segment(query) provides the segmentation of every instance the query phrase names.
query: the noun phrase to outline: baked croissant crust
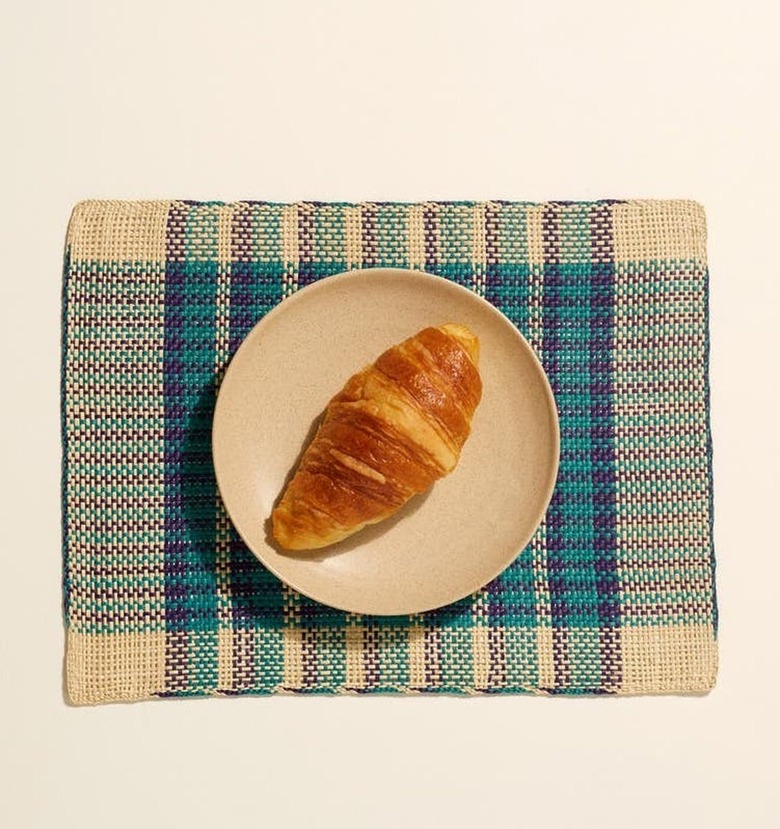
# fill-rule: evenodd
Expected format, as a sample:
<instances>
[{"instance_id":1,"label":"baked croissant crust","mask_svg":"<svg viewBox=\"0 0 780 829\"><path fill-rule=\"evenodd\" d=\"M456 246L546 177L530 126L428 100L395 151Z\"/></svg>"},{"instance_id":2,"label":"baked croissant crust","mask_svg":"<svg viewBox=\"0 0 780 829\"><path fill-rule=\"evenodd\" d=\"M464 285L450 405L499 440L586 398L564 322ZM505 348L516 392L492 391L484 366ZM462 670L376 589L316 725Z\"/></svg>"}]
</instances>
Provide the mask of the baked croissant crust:
<instances>
[{"instance_id":1,"label":"baked croissant crust","mask_svg":"<svg viewBox=\"0 0 780 829\"><path fill-rule=\"evenodd\" d=\"M301 458L300 464L272 515L273 536L281 547L292 550L317 549L337 542L368 526L390 517L413 496L429 488L439 478L454 470L470 430L472 417L481 397L482 386L478 368L479 341L465 325L450 324L437 328L427 328L384 352L374 363L349 379L343 389L330 402L317 432Z\"/></svg>"}]
</instances>

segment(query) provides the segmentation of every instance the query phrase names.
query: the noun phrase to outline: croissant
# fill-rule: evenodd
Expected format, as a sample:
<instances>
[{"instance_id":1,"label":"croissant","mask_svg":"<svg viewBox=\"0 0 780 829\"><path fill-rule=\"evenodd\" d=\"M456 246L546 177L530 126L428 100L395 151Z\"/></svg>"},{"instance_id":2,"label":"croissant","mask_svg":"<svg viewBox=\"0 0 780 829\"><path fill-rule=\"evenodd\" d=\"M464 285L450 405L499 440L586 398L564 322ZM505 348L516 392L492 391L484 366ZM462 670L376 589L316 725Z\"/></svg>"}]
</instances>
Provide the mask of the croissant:
<instances>
[{"instance_id":1,"label":"croissant","mask_svg":"<svg viewBox=\"0 0 780 829\"><path fill-rule=\"evenodd\" d=\"M272 534L281 547L292 550L307 550L328 546L394 514L413 496L426 490L439 478L453 471L470 431L473 414L481 399L482 385L478 370L479 340L465 325L450 324L437 328L429 327L384 352L373 364L351 377L329 404L322 421L272 515Z\"/></svg>"}]
</instances>

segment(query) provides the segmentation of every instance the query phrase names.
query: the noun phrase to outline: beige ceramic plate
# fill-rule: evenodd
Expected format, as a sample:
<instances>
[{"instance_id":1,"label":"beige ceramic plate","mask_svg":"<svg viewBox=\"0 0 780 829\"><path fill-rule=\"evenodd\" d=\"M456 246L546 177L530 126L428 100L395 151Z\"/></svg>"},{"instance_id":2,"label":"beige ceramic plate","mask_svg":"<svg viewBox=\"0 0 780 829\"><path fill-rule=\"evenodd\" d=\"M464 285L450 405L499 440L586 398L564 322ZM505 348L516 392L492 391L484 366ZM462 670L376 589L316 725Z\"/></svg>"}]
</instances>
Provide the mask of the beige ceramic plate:
<instances>
[{"instance_id":1,"label":"beige ceramic plate","mask_svg":"<svg viewBox=\"0 0 780 829\"><path fill-rule=\"evenodd\" d=\"M282 580L303 593L326 604L349 611L373 614L409 614L444 606L479 589L506 568L529 541L547 509L557 474L559 438L556 408L546 377L530 346L500 312L468 290L438 277L402 270L372 269L334 276L303 289L274 309L251 331L230 364L219 393L213 424L213 456L220 493L238 532L259 560ZM288 553L277 547L269 535L269 516L290 472L328 402L348 378L390 346L425 327L450 322L465 323L480 336L483 397L457 469L393 517L331 547L307 553Z\"/></svg>"}]
</instances>

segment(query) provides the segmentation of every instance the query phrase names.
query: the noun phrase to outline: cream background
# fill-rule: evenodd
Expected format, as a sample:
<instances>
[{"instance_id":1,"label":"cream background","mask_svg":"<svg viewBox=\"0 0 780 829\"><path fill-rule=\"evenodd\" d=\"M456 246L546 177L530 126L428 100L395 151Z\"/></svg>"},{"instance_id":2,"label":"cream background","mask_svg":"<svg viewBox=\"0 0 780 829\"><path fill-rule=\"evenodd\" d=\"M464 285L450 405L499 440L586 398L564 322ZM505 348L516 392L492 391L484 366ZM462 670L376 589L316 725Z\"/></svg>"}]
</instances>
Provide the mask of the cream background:
<instances>
[{"instance_id":1,"label":"cream background","mask_svg":"<svg viewBox=\"0 0 780 829\"><path fill-rule=\"evenodd\" d=\"M0 278L2 356L2 577L0 581L0 825L11 827L225 826L250 819L258 825L366 827L468 825L759 827L777 825L777 646L778 544L770 529L778 494L777 244L778 204L777 14L774 3L677 0L593 2L357 2L220 2L20 1L2 4L0 27L3 273ZM709 217L713 344L712 365L716 478L716 538L721 615L721 673L717 687L707 698L572 699L298 698L180 701L74 710L61 694L62 625L60 621L58 371L60 266L66 224L72 203L85 197L170 198L332 199L686 197L703 201Z\"/></svg>"}]
</instances>

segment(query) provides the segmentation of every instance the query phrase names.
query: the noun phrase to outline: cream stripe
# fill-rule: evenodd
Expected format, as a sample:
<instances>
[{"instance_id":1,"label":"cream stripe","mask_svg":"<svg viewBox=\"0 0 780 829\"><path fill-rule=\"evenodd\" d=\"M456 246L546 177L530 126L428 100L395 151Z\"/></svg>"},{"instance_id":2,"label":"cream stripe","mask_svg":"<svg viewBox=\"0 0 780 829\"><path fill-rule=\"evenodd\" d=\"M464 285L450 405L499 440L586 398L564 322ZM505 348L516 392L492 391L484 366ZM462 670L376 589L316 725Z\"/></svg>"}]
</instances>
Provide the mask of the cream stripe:
<instances>
[{"instance_id":1,"label":"cream stripe","mask_svg":"<svg viewBox=\"0 0 780 829\"><path fill-rule=\"evenodd\" d=\"M475 683L478 688L487 687L490 660L488 630L488 607L489 599L487 590L483 588L475 592L472 597L472 618L475 626L472 638ZM471 250L472 286L477 295L484 296L487 259L486 252L486 203L479 203L472 206L472 246Z\"/></svg>"},{"instance_id":2,"label":"cream stripe","mask_svg":"<svg viewBox=\"0 0 780 829\"><path fill-rule=\"evenodd\" d=\"M344 218L345 220L345 247L346 261L345 265L347 269L360 268L363 259L362 246L361 215L360 206L348 206L345 210Z\"/></svg>"},{"instance_id":3,"label":"cream stripe","mask_svg":"<svg viewBox=\"0 0 780 829\"><path fill-rule=\"evenodd\" d=\"M348 614L347 619L347 624L345 636L346 658L346 687L350 689L365 689L365 674L363 658L364 646L364 629L362 625L354 624L353 620L357 618Z\"/></svg>"},{"instance_id":4,"label":"cream stripe","mask_svg":"<svg viewBox=\"0 0 780 829\"><path fill-rule=\"evenodd\" d=\"M529 282L529 300L527 333L530 344L540 358L543 350L544 247L543 240L543 207L530 207L527 212L527 234L528 258L530 267ZM546 526L543 520L531 543L531 550L534 580L535 606L537 624L541 629L537 640L539 647L538 653L540 674L549 679L549 684L541 683L545 688L553 684L555 678L548 675L552 668L552 636L546 635L551 624L551 611L547 564Z\"/></svg>"},{"instance_id":5,"label":"cream stripe","mask_svg":"<svg viewBox=\"0 0 780 829\"><path fill-rule=\"evenodd\" d=\"M472 282L473 290L480 296L484 297L485 293L486 275L486 203L474 204L472 210L472 263L473 277Z\"/></svg>"},{"instance_id":6,"label":"cream stripe","mask_svg":"<svg viewBox=\"0 0 780 829\"><path fill-rule=\"evenodd\" d=\"M417 623L408 629L409 655L409 671L410 679L409 684L411 689L418 689L426 687L425 652L425 630L422 624Z\"/></svg>"},{"instance_id":7,"label":"cream stripe","mask_svg":"<svg viewBox=\"0 0 780 829\"><path fill-rule=\"evenodd\" d=\"M298 284L299 245L298 232L298 204L288 204L283 207L281 223L282 237L282 254L284 275L283 280L283 294L286 298L297 290Z\"/></svg>"},{"instance_id":8,"label":"cream stripe","mask_svg":"<svg viewBox=\"0 0 780 829\"><path fill-rule=\"evenodd\" d=\"M234 203L229 205L223 205L218 208L217 227L217 252L218 262L220 266L230 265L231 259L231 249L232 227L233 217L237 207Z\"/></svg>"},{"instance_id":9,"label":"cream stripe","mask_svg":"<svg viewBox=\"0 0 780 829\"><path fill-rule=\"evenodd\" d=\"M283 582L282 587L283 615L285 628L284 633L284 687L291 689L300 688L303 683L303 633L301 629L300 595L293 589Z\"/></svg>"},{"instance_id":10,"label":"cream stripe","mask_svg":"<svg viewBox=\"0 0 780 829\"><path fill-rule=\"evenodd\" d=\"M537 656L538 670L538 684L541 689L549 689L555 686L554 650L553 645L553 632L551 627L538 627L536 631Z\"/></svg>"},{"instance_id":11,"label":"cream stripe","mask_svg":"<svg viewBox=\"0 0 780 829\"><path fill-rule=\"evenodd\" d=\"M215 561L218 631L217 648L218 688L229 689L233 686L233 638L231 630L232 606L230 591L229 566L230 554L230 528L229 519L218 492L216 496ZM230 306L231 238L232 220L235 208L231 204L218 208L217 255L217 278L215 308L215 349L214 360L216 393L219 388L229 356Z\"/></svg>"},{"instance_id":12,"label":"cream stripe","mask_svg":"<svg viewBox=\"0 0 780 829\"><path fill-rule=\"evenodd\" d=\"M424 206L420 204L410 205L407 214L407 256L410 269L424 270L426 260L425 253L424 224Z\"/></svg>"},{"instance_id":13,"label":"cream stripe","mask_svg":"<svg viewBox=\"0 0 780 829\"><path fill-rule=\"evenodd\" d=\"M300 627L286 627L284 633L283 686L289 690L300 689L303 684L303 632ZM285 606L288 606L288 595L291 591L285 584L284 591Z\"/></svg>"},{"instance_id":14,"label":"cream stripe","mask_svg":"<svg viewBox=\"0 0 780 829\"><path fill-rule=\"evenodd\" d=\"M488 684L490 664L489 633L488 629L489 623L488 613L489 599L488 591L484 588L475 592L472 596L472 604L471 609L473 626L472 631L472 651L474 671L474 684L477 689L486 688Z\"/></svg>"},{"instance_id":15,"label":"cream stripe","mask_svg":"<svg viewBox=\"0 0 780 829\"><path fill-rule=\"evenodd\" d=\"M533 206L528 208L526 215L527 219L528 259L530 265L544 265L543 221L543 214L544 208L541 206Z\"/></svg>"},{"instance_id":16,"label":"cream stripe","mask_svg":"<svg viewBox=\"0 0 780 829\"><path fill-rule=\"evenodd\" d=\"M284 647L284 686L289 689L301 688L303 682L303 639L300 612L300 595L286 584L282 584L282 595L285 630L283 639ZM287 204L282 209L281 227L282 233L283 293L286 298L296 291L298 286L299 248L299 204Z\"/></svg>"},{"instance_id":17,"label":"cream stripe","mask_svg":"<svg viewBox=\"0 0 780 829\"><path fill-rule=\"evenodd\" d=\"M473 680L475 690L483 690L488 688L489 682L490 660L489 633L488 625L476 623L479 625L472 629L473 671Z\"/></svg>"}]
</instances>

